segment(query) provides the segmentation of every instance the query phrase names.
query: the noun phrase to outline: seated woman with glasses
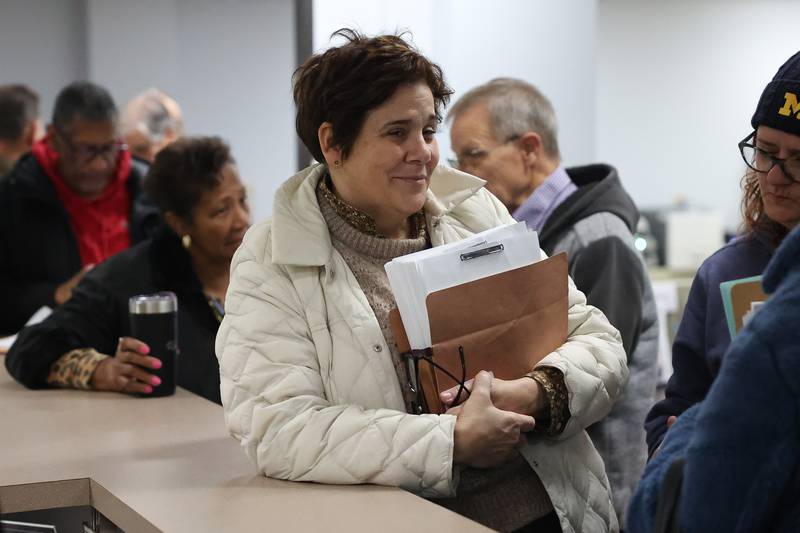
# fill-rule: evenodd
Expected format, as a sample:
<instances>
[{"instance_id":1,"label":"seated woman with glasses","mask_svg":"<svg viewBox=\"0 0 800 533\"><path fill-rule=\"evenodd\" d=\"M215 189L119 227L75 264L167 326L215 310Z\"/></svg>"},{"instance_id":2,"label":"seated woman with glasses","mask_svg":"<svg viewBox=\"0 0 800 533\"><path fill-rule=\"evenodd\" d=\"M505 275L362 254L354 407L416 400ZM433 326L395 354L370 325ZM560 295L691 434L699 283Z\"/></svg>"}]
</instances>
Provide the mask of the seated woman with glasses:
<instances>
[{"instance_id":1,"label":"seated woman with glasses","mask_svg":"<svg viewBox=\"0 0 800 533\"><path fill-rule=\"evenodd\" d=\"M666 389L666 397L653 407L646 419L647 443L651 454L659 447L668 428L680 414L705 397L720 368L725 353L731 341L721 296L720 283L760 275L784 238L800 221L800 104L800 54L794 56L780 69L771 83L765 89L751 122L754 131L738 144L748 169L743 179L742 213L744 217L742 234L706 260L700 267L694 280L673 347L673 372Z\"/></svg>"},{"instance_id":2,"label":"seated woman with glasses","mask_svg":"<svg viewBox=\"0 0 800 533\"><path fill-rule=\"evenodd\" d=\"M160 381L148 371L160 367L160 362L145 344L131 336L127 301L131 296L166 291L174 292L178 299L178 345L180 349L177 384L219 404L219 371L214 349L214 340L224 312L223 304L228 286L230 262L249 225L249 211L245 190L227 145L217 137L182 138L159 152L145 179L145 190L163 212L166 224L158 229L154 237L105 261L90 271L75 289L71 298L42 323L23 330L5 358L6 367L17 380L31 388L54 386L141 394L147 396Z\"/></svg>"},{"instance_id":3,"label":"seated woman with glasses","mask_svg":"<svg viewBox=\"0 0 800 533\"><path fill-rule=\"evenodd\" d=\"M470 395L454 414L414 414L406 362L395 345L387 314L396 305L383 264L396 257L458 240L487 229L514 222L502 204L484 189L484 180L438 164L437 128L450 92L440 69L398 36L365 37L347 29L338 31L345 43L311 57L296 71L293 80L299 136L318 162L286 181L276 192L272 219L252 228L234 260L225 316L217 342L227 426L263 474L274 478L340 484L370 483L403 487L498 530L574 531L615 529L617 524L603 464L584 429L608 413L627 380L626 358L618 332L569 282L568 340L527 375L511 381L492 380L488 372L479 372Z\"/></svg>"}]
</instances>

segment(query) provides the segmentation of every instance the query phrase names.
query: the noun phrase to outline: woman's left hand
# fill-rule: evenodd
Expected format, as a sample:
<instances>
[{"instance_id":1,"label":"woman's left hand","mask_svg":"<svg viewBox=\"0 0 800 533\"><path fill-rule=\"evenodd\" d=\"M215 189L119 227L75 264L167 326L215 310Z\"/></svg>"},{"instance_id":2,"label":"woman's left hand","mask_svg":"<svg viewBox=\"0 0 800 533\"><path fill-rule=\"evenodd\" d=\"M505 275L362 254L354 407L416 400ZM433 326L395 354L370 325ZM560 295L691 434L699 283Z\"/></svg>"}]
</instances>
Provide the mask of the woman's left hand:
<instances>
[{"instance_id":1,"label":"woman's left hand","mask_svg":"<svg viewBox=\"0 0 800 533\"><path fill-rule=\"evenodd\" d=\"M499 409L536 417L543 412L546 407L546 395L537 381L529 377L524 377L514 380L505 380L494 378L491 385L491 402ZM440 399L449 409L448 414L457 414L461 405L452 405L459 388L456 386L440 393ZM469 380L465 384L466 389L471 390L473 385L473 380ZM467 398L466 394L462 392L460 399L461 403Z\"/></svg>"}]
</instances>

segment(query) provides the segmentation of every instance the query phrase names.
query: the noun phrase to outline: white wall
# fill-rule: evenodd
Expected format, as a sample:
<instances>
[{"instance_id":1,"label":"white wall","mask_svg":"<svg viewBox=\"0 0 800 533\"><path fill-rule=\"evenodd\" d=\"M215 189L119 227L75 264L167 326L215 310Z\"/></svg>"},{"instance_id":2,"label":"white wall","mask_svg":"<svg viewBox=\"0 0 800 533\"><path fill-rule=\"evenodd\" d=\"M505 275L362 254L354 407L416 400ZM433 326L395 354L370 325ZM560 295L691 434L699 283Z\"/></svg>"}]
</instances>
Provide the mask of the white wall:
<instances>
[{"instance_id":1,"label":"white wall","mask_svg":"<svg viewBox=\"0 0 800 533\"><path fill-rule=\"evenodd\" d=\"M88 0L89 52L90 77L108 85L121 105L140 91L154 85L172 94L183 108L188 134L218 134L230 143L241 173L249 188L254 221L270 215L275 188L295 172L293 114L289 80L294 66L294 12L292 3L282 0L239 0L224 2L209 0L140 0L136 2Z\"/></svg>"},{"instance_id":2,"label":"white wall","mask_svg":"<svg viewBox=\"0 0 800 533\"><path fill-rule=\"evenodd\" d=\"M87 0L87 54L90 79L99 80L112 90L120 106L147 87L155 85L177 97L180 69L185 67L178 63L178 39L181 35L178 13L179 0L138 0L134 2ZM191 127L192 117L187 116L187 121Z\"/></svg>"},{"instance_id":3,"label":"white wall","mask_svg":"<svg viewBox=\"0 0 800 533\"><path fill-rule=\"evenodd\" d=\"M626 186L641 207L669 205L677 196L686 197L691 204L723 210L726 227L733 230L739 222L738 207L740 197L739 180L745 168L735 144L751 131L749 122L761 92L781 64L800 48L800 35L794 15L799 7L797 0L675 0L668 2L633 0L600 0L598 10L597 157L616 165Z\"/></svg>"},{"instance_id":4,"label":"white wall","mask_svg":"<svg viewBox=\"0 0 800 533\"><path fill-rule=\"evenodd\" d=\"M313 11L314 49L319 50L329 46L328 38L333 31L343 26L355 27L369 34L374 34L408 29L412 32L414 42L421 51L441 66L449 83L455 90L454 100L467 90L496 76L520 77L538 86L552 100L559 118L562 154L569 165L594 160L596 0L494 0L408 0L403 3L385 0L315 0ZM443 159L451 154L447 128L444 124L438 137Z\"/></svg>"},{"instance_id":5,"label":"white wall","mask_svg":"<svg viewBox=\"0 0 800 533\"><path fill-rule=\"evenodd\" d=\"M84 0L0 0L0 84L25 82L40 94L42 116L48 120L52 111L52 103L60 88L76 79L85 77L87 72L86 60L85 23Z\"/></svg>"},{"instance_id":6,"label":"white wall","mask_svg":"<svg viewBox=\"0 0 800 533\"><path fill-rule=\"evenodd\" d=\"M295 172L294 114L289 80L295 64L294 3L282 0L138 0L134 3L124 0L0 0L0 49L3 56L0 83L25 81L41 92L48 117L54 96L68 82L86 77L108 88L121 108L134 94L155 85L172 94L183 108L188 134L218 134L229 142L250 192L255 221L271 214L274 189Z\"/></svg>"}]
</instances>

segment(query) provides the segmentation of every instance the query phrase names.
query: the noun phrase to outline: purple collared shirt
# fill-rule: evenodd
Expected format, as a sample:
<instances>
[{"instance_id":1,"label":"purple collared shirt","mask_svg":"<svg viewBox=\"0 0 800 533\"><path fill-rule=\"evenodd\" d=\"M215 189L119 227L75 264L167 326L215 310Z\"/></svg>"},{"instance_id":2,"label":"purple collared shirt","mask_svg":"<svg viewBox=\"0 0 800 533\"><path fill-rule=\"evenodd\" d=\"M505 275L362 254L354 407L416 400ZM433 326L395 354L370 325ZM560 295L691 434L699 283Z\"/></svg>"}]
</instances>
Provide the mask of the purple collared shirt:
<instances>
[{"instance_id":1,"label":"purple collared shirt","mask_svg":"<svg viewBox=\"0 0 800 533\"><path fill-rule=\"evenodd\" d=\"M529 229L539 232L544 226L548 218L559 205L578 189L563 167L559 166L540 186L535 189L531 196L511 215L518 221L525 221Z\"/></svg>"}]
</instances>

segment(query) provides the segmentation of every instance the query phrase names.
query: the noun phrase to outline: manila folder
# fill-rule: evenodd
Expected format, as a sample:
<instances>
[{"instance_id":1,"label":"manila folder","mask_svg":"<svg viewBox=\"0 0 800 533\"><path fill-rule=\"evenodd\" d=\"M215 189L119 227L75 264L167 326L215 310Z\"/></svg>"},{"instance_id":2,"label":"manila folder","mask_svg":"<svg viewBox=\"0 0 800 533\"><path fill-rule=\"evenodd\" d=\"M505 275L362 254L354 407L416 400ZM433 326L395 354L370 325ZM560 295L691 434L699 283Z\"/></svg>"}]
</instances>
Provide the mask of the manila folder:
<instances>
[{"instance_id":1,"label":"manila folder","mask_svg":"<svg viewBox=\"0 0 800 533\"><path fill-rule=\"evenodd\" d=\"M497 378L508 380L519 378L533 369L537 363L564 343L567 336L568 287L566 254L562 253L547 259L522 267L431 293L426 300L431 330L432 347L431 358L441 369L424 360L420 361L418 377L428 411L432 413L445 412L437 394L459 384L446 374L459 378L471 379L481 370L492 371ZM390 321L400 353L405 353L411 350L398 312L395 308L390 314ZM462 368L459 346L464 350L464 364Z\"/></svg>"}]
</instances>

